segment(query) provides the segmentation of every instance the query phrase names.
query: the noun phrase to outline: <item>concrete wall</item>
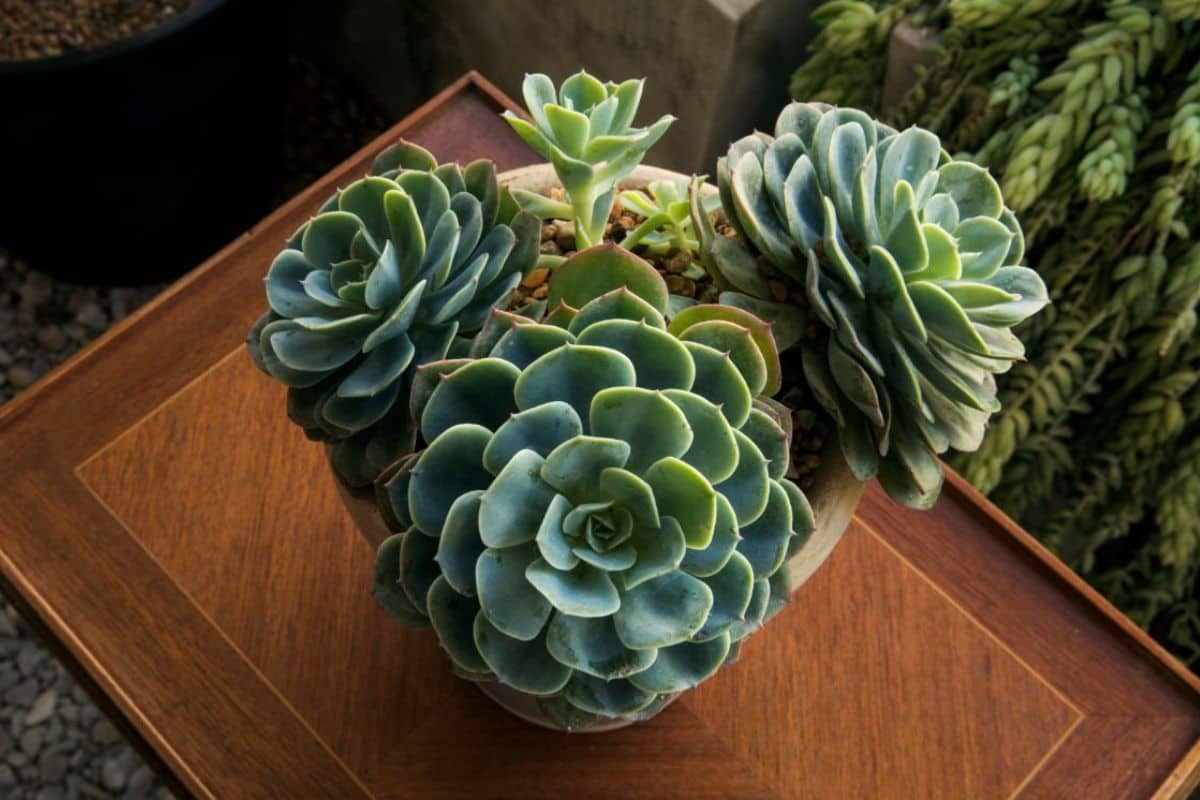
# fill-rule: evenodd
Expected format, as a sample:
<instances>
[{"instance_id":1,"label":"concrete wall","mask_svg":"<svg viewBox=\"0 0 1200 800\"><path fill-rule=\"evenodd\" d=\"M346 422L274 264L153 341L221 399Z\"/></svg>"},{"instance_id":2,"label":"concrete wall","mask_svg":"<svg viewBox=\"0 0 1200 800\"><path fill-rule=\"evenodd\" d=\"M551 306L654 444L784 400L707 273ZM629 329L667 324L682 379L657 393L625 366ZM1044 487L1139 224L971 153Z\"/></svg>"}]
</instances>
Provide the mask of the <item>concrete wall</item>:
<instances>
[{"instance_id":1,"label":"concrete wall","mask_svg":"<svg viewBox=\"0 0 1200 800\"><path fill-rule=\"evenodd\" d=\"M787 78L802 59L813 30L808 16L816 0L563 0L554 4L539 0L441 0L437 5L437 78L442 84L469 68L476 68L517 99L524 72L547 72L556 82L582 67L603 79L648 78L640 121L650 121L669 111L680 118L647 159L658 165L689 172L713 173L716 158L731 140L758 128L769 129L780 107L787 102Z\"/></svg>"},{"instance_id":2,"label":"concrete wall","mask_svg":"<svg viewBox=\"0 0 1200 800\"><path fill-rule=\"evenodd\" d=\"M524 72L547 72L556 82L583 67L602 79L648 78L640 122L648 122L669 111L680 118L648 157L651 163L688 172L713 173L716 158L731 141L757 128L769 130L780 107L786 102L789 73L802 61L814 28L808 18L816 0L435 0L296 0L290 7L293 50L333 69L360 86L383 111L396 120L466 70L474 67L518 100Z\"/></svg>"}]
</instances>

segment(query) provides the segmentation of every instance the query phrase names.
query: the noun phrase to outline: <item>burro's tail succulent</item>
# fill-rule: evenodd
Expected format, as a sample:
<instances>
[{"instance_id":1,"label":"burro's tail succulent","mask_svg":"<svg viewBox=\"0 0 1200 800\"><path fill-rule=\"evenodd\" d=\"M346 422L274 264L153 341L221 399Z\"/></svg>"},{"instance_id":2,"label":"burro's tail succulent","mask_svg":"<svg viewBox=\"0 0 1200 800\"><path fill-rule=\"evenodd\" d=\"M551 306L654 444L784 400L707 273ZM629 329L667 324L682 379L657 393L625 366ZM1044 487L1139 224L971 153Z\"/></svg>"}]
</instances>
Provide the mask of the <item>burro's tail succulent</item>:
<instances>
[{"instance_id":1,"label":"burro's tail succulent","mask_svg":"<svg viewBox=\"0 0 1200 800\"><path fill-rule=\"evenodd\" d=\"M268 271L265 287L269 308L250 333L248 344L257 365L289 387L289 414L314 438L339 442L339 474L353 486L370 483L376 471L413 445L413 426L408 424L407 389L415 366L445 358L462 335L479 329L495 305L502 304L535 261L540 222L529 213L504 213L494 165L488 161L438 166L431 153L404 141L381 154L370 175L339 191L291 237Z\"/></svg>"},{"instance_id":2,"label":"burro's tail succulent","mask_svg":"<svg viewBox=\"0 0 1200 800\"><path fill-rule=\"evenodd\" d=\"M539 700L545 713L565 729L584 727L600 719L641 719L655 712L674 693L694 686L718 670L744 636L782 606L789 589L784 561L813 529L812 511L802 492L783 477L788 467L790 416L762 394L778 385L778 355L764 323L740 309L694 305L666 324L666 286L647 262L616 246L601 245L570 257L551 279L552 323L531 321L498 310L484 327L468 358L438 361L420 368L411 399L427 448L398 463L380 482L378 496L384 517L396 532L378 551L376 596L393 615L410 624L431 623L460 675L477 680L495 680Z\"/></svg>"},{"instance_id":3,"label":"burro's tail succulent","mask_svg":"<svg viewBox=\"0 0 1200 800\"><path fill-rule=\"evenodd\" d=\"M804 375L815 396L836 421L847 462L861 481L876 475L892 497L910 506L929 507L937 497L943 475L937 455L950 447L968 451L978 447L989 417L998 407L994 377L1024 355L1023 345L1010 329L1048 303L1043 281L1023 265L1023 236L994 179L980 166L950 159L933 133L915 127L898 133L857 110L794 102L779 115L774 137L759 133L734 143L717 167L722 203L747 252L714 233L697 213L711 270L728 289L721 300L785 318L798 310L773 304L756 256L805 289L808 321L819 333L801 340Z\"/></svg>"},{"instance_id":4,"label":"burro's tail succulent","mask_svg":"<svg viewBox=\"0 0 1200 800\"><path fill-rule=\"evenodd\" d=\"M664 134L675 118L666 114L647 128L633 126L645 82L636 78L619 83L603 82L582 71L565 79L556 95L552 80L544 74L527 74L523 83L523 94L532 123L506 110L504 116L516 133L553 166L570 203L555 202L534 193L514 189L513 194L523 207L542 217L570 219L574 222L577 246L581 249L601 243L617 190L617 183L638 165L649 148Z\"/></svg>"}]
</instances>

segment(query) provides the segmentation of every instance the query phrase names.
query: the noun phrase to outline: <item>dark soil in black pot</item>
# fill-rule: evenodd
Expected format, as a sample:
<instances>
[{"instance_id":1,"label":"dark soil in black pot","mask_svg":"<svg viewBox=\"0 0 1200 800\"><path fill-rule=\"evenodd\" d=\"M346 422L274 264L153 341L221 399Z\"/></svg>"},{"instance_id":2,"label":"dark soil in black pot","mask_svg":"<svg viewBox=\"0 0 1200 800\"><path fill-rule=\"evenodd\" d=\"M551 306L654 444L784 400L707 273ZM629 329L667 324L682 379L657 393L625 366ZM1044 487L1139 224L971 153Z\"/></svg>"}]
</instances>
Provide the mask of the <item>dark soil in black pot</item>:
<instances>
[{"instance_id":1,"label":"dark soil in black pot","mask_svg":"<svg viewBox=\"0 0 1200 800\"><path fill-rule=\"evenodd\" d=\"M170 278L194 266L260 218L269 209L279 181L286 64L284 6L272 0L180 0L176 3L124 0L129 12L107 28L104 17L84 17L43 30L0 31L11 45L0 61L0 240L44 271L80 283L137 284ZM76 3L32 3L38 11ZM14 14L0 14L0 27L13 27ZM112 0L86 0L81 7L113 5ZM10 12L21 3L7 2L0 12Z\"/></svg>"}]
</instances>

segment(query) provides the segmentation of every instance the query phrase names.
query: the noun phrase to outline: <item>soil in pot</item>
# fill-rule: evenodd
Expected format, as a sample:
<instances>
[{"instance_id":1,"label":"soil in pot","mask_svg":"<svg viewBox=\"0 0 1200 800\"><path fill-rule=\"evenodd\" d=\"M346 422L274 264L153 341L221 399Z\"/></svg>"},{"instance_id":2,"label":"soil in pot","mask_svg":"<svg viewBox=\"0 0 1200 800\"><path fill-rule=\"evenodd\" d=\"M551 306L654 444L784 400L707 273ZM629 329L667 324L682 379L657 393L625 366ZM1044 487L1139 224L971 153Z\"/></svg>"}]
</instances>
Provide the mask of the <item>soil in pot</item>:
<instances>
[{"instance_id":1,"label":"soil in pot","mask_svg":"<svg viewBox=\"0 0 1200 800\"><path fill-rule=\"evenodd\" d=\"M0 62L31 60L58 56L75 51L90 49L122 40L152 28L196 4L201 0L0 0Z\"/></svg>"}]
</instances>

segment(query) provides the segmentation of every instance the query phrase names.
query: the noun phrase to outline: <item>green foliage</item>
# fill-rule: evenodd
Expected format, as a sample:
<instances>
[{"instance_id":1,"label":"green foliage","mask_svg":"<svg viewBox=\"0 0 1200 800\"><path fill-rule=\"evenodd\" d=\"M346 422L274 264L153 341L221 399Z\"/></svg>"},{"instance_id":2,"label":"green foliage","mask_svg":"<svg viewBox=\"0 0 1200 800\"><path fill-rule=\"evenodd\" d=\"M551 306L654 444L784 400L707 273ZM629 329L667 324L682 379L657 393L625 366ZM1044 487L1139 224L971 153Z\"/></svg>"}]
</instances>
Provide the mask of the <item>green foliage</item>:
<instances>
[{"instance_id":1,"label":"green foliage","mask_svg":"<svg viewBox=\"0 0 1200 800\"><path fill-rule=\"evenodd\" d=\"M569 729L603 718L639 719L653 713L672 693L693 687L725 664L737 642L781 609L790 591L783 563L813 528L812 512L800 490L786 480L791 422L764 395L778 389L779 357L766 325L746 312L717 306L693 306L667 324L666 288L653 266L621 248L603 244L569 257L551 280L564 312L539 322L496 311L473 344L468 358L431 363L419 369L411 406L428 447L399 466L379 487L379 501L396 533L379 549L376 594L385 608L405 624L431 624L460 674L475 680L495 680L540 699L547 715Z\"/></svg>"},{"instance_id":2,"label":"green foliage","mask_svg":"<svg viewBox=\"0 0 1200 800\"><path fill-rule=\"evenodd\" d=\"M773 137L758 133L734 143L717 165L722 205L741 238L776 269L806 288L811 319L826 330L801 342L804 375L816 398L835 419L845 460L860 481L876 476L894 500L923 509L935 502L943 480L938 454L951 447L966 452L979 446L989 416L998 409L993 374L1006 372L1025 350L1011 329L1046 304L1046 288L1035 272L1021 265L1025 243L1015 216L1005 206L995 179L975 164L950 159L933 133L914 127L899 133L858 110L795 102L781 112ZM750 254L716 248L726 237L711 238L704 228L710 269L732 288L769 302Z\"/></svg>"},{"instance_id":3,"label":"green foliage","mask_svg":"<svg viewBox=\"0 0 1200 800\"><path fill-rule=\"evenodd\" d=\"M553 165L569 201L566 205L531 192L515 189L513 194L519 205L542 218L568 218L574 221L578 250L600 243L617 193L617 183L638 165L649 148L664 134L675 118L667 114L647 128L633 126L643 88L643 80L632 79L620 83L602 82L582 70L566 79L556 94L552 80L544 74L528 74L523 83L523 95L532 123L506 110L504 117L527 144Z\"/></svg>"},{"instance_id":4,"label":"green foliage","mask_svg":"<svg viewBox=\"0 0 1200 800\"><path fill-rule=\"evenodd\" d=\"M916 4L916 0L902 0L896 3L889 0L831 0L820 5L813 13L813 20L824 27L813 42L808 68L795 72L790 87L792 97L802 101L817 101L856 107L869 107L876 103L884 72L887 40L892 28Z\"/></svg>"},{"instance_id":5,"label":"green foliage","mask_svg":"<svg viewBox=\"0 0 1200 800\"><path fill-rule=\"evenodd\" d=\"M627 190L620 193L619 198L623 208L645 218L643 222L620 242L623 247L640 250L651 255L664 255L673 250L696 254L700 250L691 215L688 182L680 180L656 180L649 183L645 190ZM717 194L709 194L702 199L703 214L709 215L716 212L721 204Z\"/></svg>"},{"instance_id":6,"label":"green foliage","mask_svg":"<svg viewBox=\"0 0 1200 800\"><path fill-rule=\"evenodd\" d=\"M289 387L289 414L314 438L339 443L334 463L351 487L368 484L382 468L412 447L414 431L403 403L415 367L445 358L459 336L479 329L495 305L505 302L535 260L540 223L524 211L504 219L494 165L488 161L438 166L430 152L403 141L379 155L370 176L354 182L331 197L314 217L297 229L266 274L266 294L270 309L253 328L247 343L258 366Z\"/></svg>"},{"instance_id":7,"label":"green foliage","mask_svg":"<svg viewBox=\"0 0 1200 800\"><path fill-rule=\"evenodd\" d=\"M1200 222L1200 4L1192 0L1096 0L1019 2L1006 0L953 0L916 9L916 20L940 31L932 63L887 118L898 127L917 123L939 133L947 147L991 168L1024 222L1031 261L1046 279L1054 305L1018 330L1028 346L1028 359L999 380L1000 411L976 453L953 461L967 477L1080 571L1130 615L1195 665L1200 659L1197 457L1200 441L1200 348L1194 340L1200 285L1200 248L1193 244ZM800 71L803 83L840 85L829 56L818 52ZM857 57L883 61L884 46Z\"/></svg>"}]
</instances>

